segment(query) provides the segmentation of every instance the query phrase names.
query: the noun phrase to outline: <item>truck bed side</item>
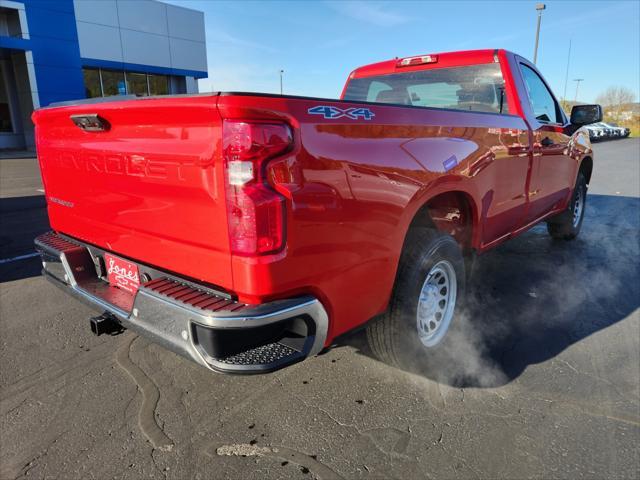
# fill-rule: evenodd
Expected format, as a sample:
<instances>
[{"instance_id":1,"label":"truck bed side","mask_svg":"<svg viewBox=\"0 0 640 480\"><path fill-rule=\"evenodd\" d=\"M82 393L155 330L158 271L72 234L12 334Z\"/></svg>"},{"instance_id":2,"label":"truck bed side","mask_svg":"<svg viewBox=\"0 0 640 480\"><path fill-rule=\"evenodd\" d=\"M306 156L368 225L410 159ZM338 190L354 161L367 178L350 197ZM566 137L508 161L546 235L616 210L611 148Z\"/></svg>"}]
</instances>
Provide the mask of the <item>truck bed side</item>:
<instances>
[{"instance_id":1,"label":"truck bed side","mask_svg":"<svg viewBox=\"0 0 640 480\"><path fill-rule=\"evenodd\" d=\"M287 196L287 249L285 254L268 259L233 257L232 264L235 290L247 298L262 299L309 292L322 300L331 315L330 338L347 331L386 309L395 278L398 261L408 228L416 213L427 200L445 192L460 192L473 207L466 220L476 227L467 242L468 247L480 247L484 236L492 239L504 233L500 226L516 221L505 217L519 214L511 207L522 202L529 165L529 136L526 123L518 116L344 102L334 100L241 94L221 94L218 105L222 117L250 119L279 118L296 127L296 147L290 156L299 173L297 182L277 186ZM342 110L366 108L374 115L372 119L328 118L316 113L323 106ZM443 225L455 231L458 212L444 212Z\"/></svg>"}]
</instances>

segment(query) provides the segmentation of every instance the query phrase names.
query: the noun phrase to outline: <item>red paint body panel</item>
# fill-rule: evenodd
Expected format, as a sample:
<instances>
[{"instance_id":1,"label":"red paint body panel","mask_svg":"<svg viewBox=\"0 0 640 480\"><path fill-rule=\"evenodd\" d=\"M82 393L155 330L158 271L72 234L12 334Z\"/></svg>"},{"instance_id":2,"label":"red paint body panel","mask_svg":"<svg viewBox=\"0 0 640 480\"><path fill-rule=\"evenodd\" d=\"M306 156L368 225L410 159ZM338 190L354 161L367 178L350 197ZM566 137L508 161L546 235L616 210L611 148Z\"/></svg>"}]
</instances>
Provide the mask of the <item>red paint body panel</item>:
<instances>
[{"instance_id":1,"label":"red paint body panel","mask_svg":"<svg viewBox=\"0 0 640 480\"><path fill-rule=\"evenodd\" d=\"M224 288L246 303L259 303L304 293L314 295L323 302L331 320L327 343L385 310L393 288L399 258L409 226L420 208L440 193L457 192L468 200L473 229L467 247L482 252L566 207L581 159L591 154L589 140L581 131L567 136L568 123L559 126L539 125L532 115L517 64L524 60L501 49L438 55L438 64L396 68L397 59L357 69L351 77L500 61L510 114L493 114L296 97L246 94L229 94L147 99L44 109L34 113L38 147L52 228L126 257ZM296 179L271 186L286 198L286 246L277 254L262 256L235 256L230 253L227 225L221 131L222 119L288 123L294 134L294 146L286 155L270 162L285 162ZM318 105L346 108L366 106L376 115L372 120L343 118L329 119L307 112ZM85 132L73 125L68 116L81 113L97 113L113 126L108 132ZM540 143L545 136L554 140L552 145Z\"/></svg>"},{"instance_id":2,"label":"red paint body panel","mask_svg":"<svg viewBox=\"0 0 640 480\"><path fill-rule=\"evenodd\" d=\"M231 275L221 166L214 163L215 139L219 139L221 122L216 107L216 96L159 99L145 99L39 110L34 115L38 153L48 204L49 217L52 228L123 256L182 274L201 281L231 285ZM97 113L110 122L111 130L104 132L84 132L70 121L71 114Z\"/></svg>"}]
</instances>

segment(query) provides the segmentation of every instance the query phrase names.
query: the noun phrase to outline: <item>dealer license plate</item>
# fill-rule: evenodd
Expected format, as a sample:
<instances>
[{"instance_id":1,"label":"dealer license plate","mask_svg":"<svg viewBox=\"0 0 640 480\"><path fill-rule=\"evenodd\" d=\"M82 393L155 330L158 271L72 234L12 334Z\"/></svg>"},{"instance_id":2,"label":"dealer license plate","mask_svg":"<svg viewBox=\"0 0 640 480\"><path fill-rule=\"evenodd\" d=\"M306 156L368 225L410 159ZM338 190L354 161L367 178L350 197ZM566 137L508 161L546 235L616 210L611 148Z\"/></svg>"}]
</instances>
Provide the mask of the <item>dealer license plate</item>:
<instances>
[{"instance_id":1,"label":"dealer license plate","mask_svg":"<svg viewBox=\"0 0 640 480\"><path fill-rule=\"evenodd\" d=\"M105 252L104 258L107 271L107 277L110 284L134 294L137 292L140 284L138 266L133 263Z\"/></svg>"}]
</instances>

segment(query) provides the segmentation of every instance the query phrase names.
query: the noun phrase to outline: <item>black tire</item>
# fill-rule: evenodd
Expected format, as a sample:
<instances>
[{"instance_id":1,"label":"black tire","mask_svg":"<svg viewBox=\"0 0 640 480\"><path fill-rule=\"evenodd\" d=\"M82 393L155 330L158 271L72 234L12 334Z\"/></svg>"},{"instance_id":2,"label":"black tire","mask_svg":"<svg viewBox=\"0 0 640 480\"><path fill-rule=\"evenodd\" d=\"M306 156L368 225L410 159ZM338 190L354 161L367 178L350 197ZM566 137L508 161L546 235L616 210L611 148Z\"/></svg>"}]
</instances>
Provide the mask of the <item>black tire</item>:
<instances>
[{"instance_id":1,"label":"black tire","mask_svg":"<svg viewBox=\"0 0 640 480\"><path fill-rule=\"evenodd\" d=\"M554 217L547 222L547 228L548 232L552 238L560 240L572 240L576 238L580 232L584 217L587 195L587 185L586 180L582 172L579 171L572 197L566 210L560 214ZM578 202L583 202L578 215L575 214Z\"/></svg>"},{"instance_id":2,"label":"black tire","mask_svg":"<svg viewBox=\"0 0 640 480\"><path fill-rule=\"evenodd\" d=\"M456 318L464 301L465 285L465 264L460 247L451 236L428 228L410 230L400 262L399 269L389 308L386 313L371 321L367 328L367 337L369 345L374 355L383 362L399 367L404 370L425 374L429 374L435 371L434 365L442 351L446 349L447 339L451 330L456 327ZM435 345L427 347L420 340L417 317L418 301L427 276L434 266L442 264L445 260L455 273L456 286L453 315L443 338Z\"/></svg>"}]
</instances>

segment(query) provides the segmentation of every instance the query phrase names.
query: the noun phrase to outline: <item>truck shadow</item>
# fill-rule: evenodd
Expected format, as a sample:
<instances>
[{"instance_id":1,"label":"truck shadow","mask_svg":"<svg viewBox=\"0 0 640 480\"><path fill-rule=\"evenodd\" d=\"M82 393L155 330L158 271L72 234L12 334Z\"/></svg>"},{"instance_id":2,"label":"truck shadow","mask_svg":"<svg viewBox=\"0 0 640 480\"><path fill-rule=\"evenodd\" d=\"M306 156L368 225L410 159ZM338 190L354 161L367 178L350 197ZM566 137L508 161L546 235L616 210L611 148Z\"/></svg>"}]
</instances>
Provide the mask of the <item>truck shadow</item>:
<instances>
[{"instance_id":1,"label":"truck shadow","mask_svg":"<svg viewBox=\"0 0 640 480\"><path fill-rule=\"evenodd\" d=\"M4 260L0 265L0 283L36 276L40 274L41 267L40 260L36 257L13 261L6 260L30 254L35 251L33 242L36 237L50 229L46 209L46 202L43 195L18 197L0 198L0 260Z\"/></svg>"},{"instance_id":2,"label":"truck shadow","mask_svg":"<svg viewBox=\"0 0 640 480\"><path fill-rule=\"evenodd\" d=\"M585 221L579 238L569 242L551 240L543 224L487 253L478 257L471 282L467 287L467 304L461 319L461 327L454 340L449 342L441 365L426 369L436 373L421 374L438 382L458 387L494 387L506 384L517 378L529 365L545 362L585 338L624 320L640 306L640 198L599 195L589 195ZM341 344L355 347L360 353L372 357L364 332L360 331L341 340ZM415 370L425 370L417 364Z\"/></svg>"}]
</instances>

